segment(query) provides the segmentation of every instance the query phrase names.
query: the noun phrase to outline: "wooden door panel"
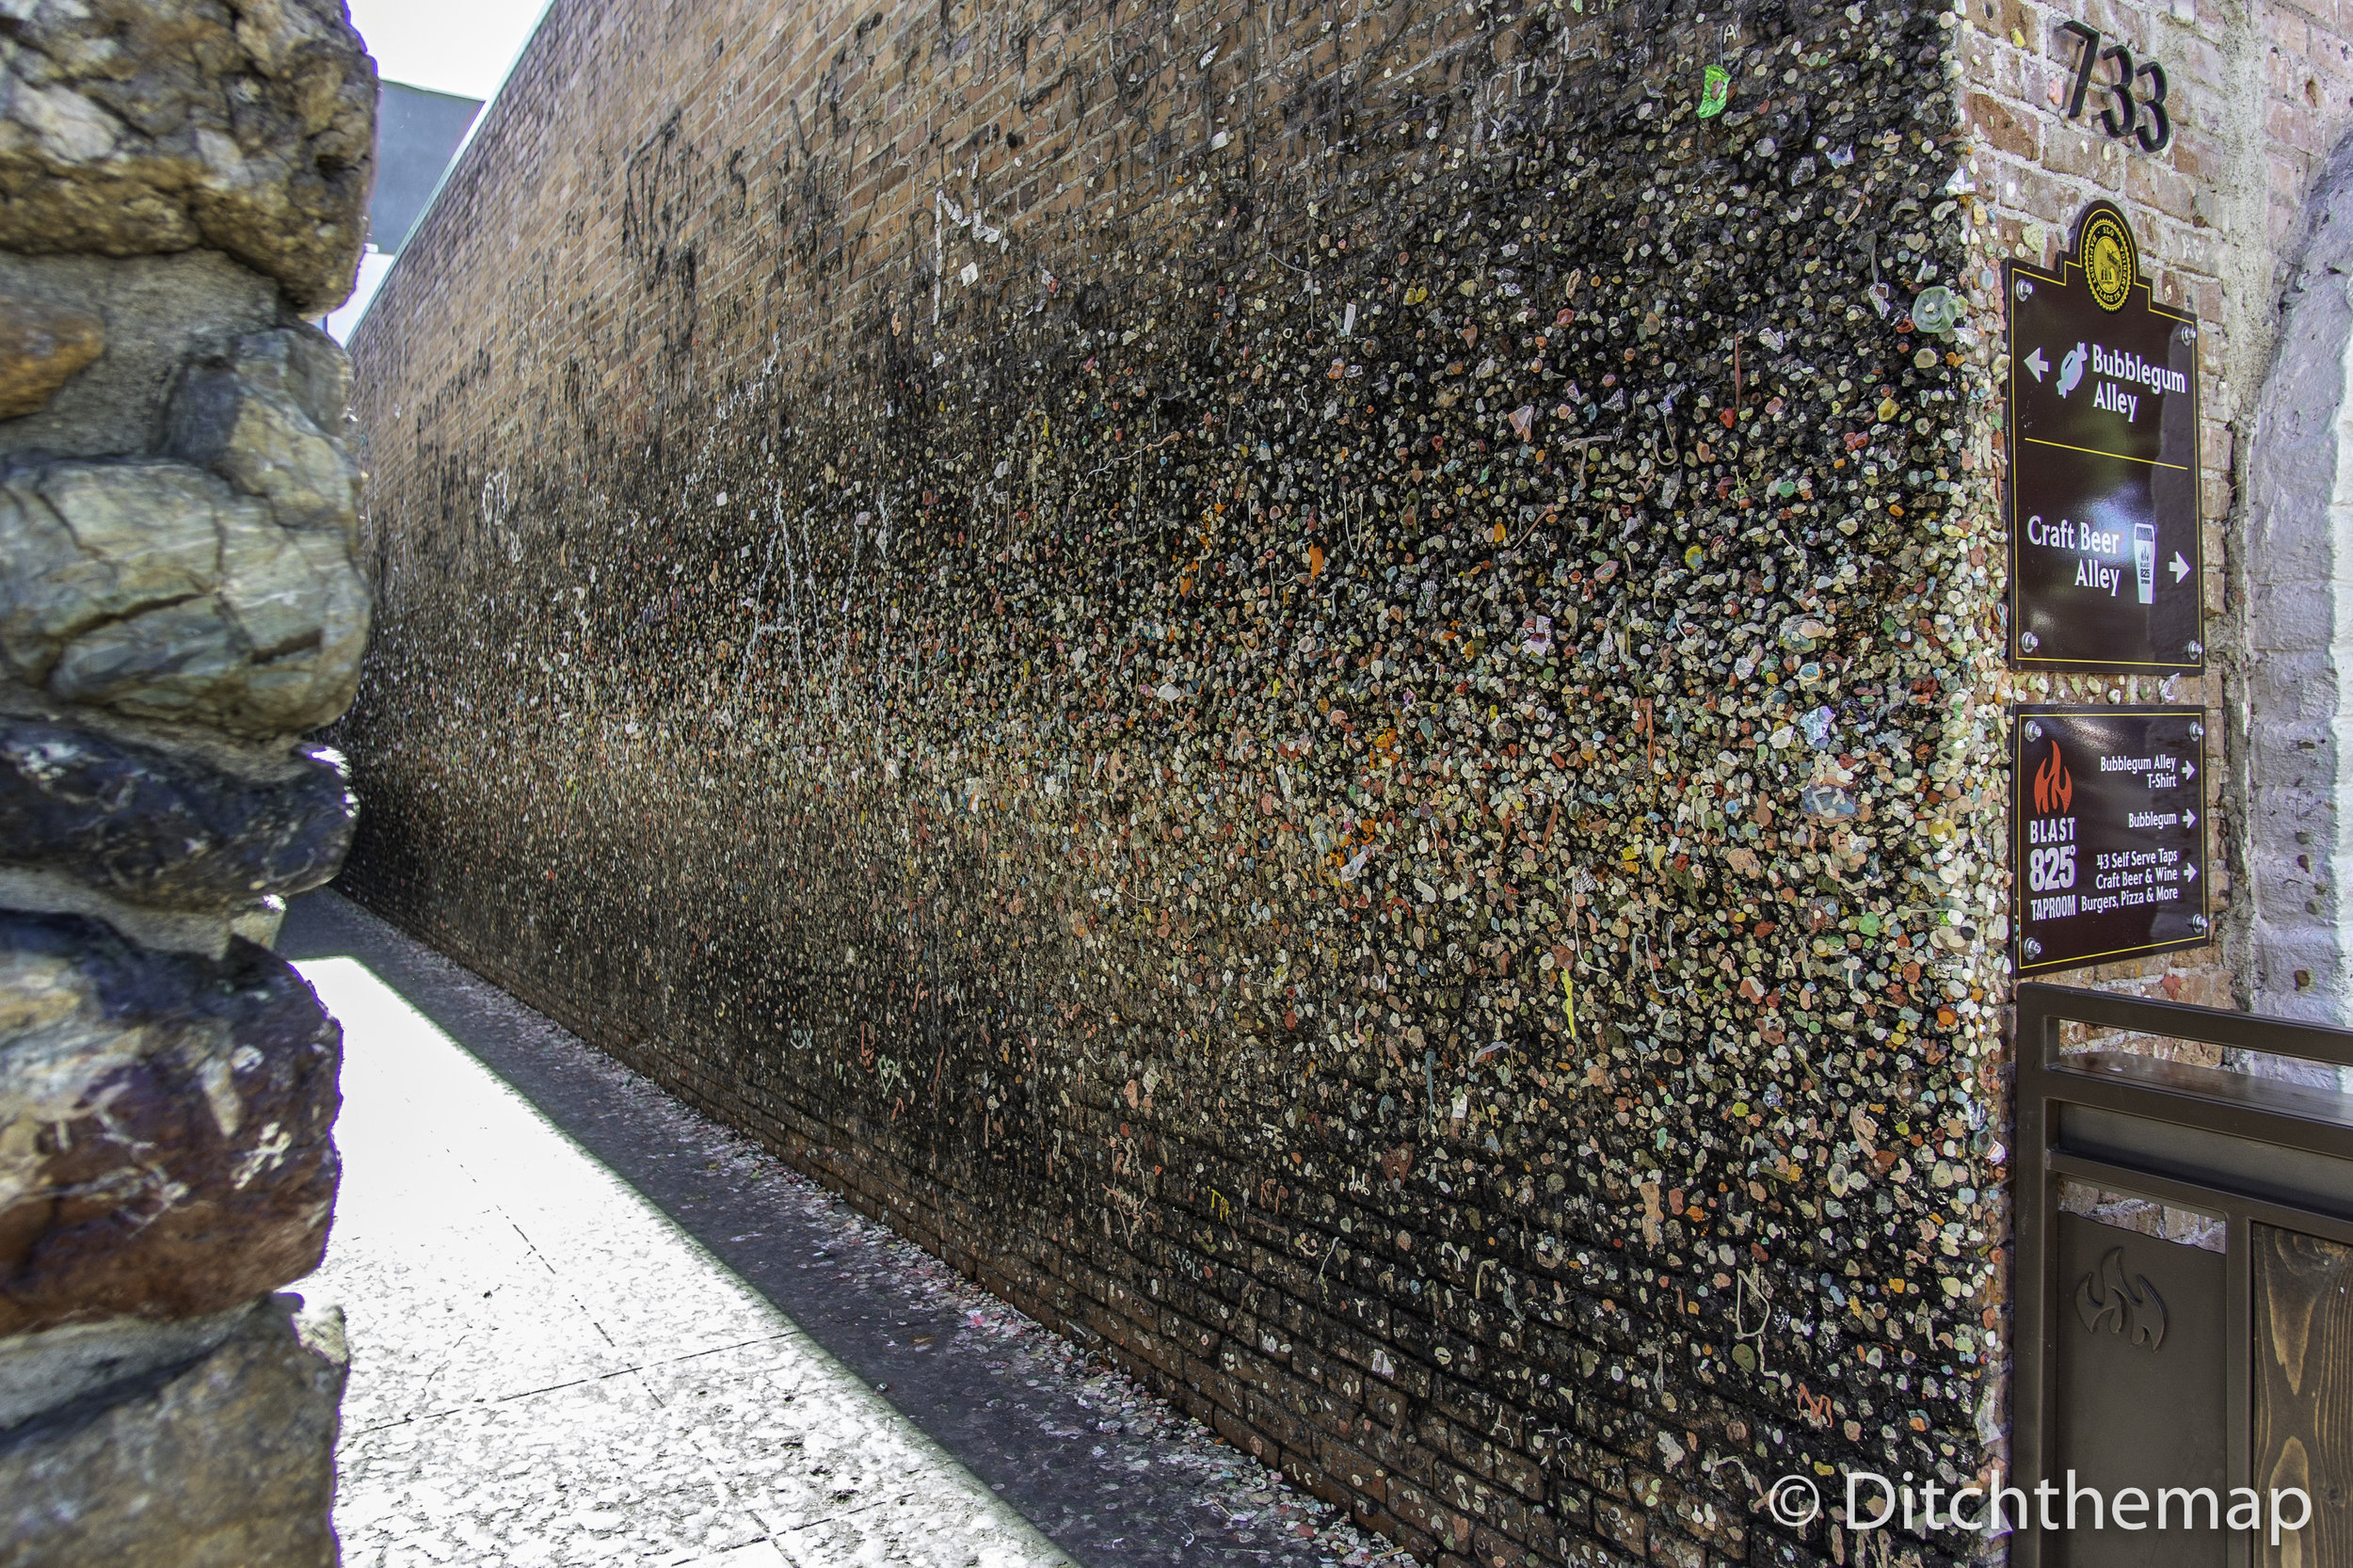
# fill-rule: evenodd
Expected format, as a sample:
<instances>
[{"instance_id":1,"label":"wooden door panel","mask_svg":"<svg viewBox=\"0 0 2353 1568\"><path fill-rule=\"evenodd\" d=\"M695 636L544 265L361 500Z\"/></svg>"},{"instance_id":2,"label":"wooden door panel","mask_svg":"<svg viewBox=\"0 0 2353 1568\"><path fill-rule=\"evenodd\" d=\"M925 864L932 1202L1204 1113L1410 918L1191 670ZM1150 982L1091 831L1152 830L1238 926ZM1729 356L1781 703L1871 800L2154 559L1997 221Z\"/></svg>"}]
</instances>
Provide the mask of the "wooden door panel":
<instances>
[{"instance_id":1,"label":"wooden door panel","mask_svg":"<svg viewBox=\"0 0 2353 1568\"><path fill-rule=\"evenodd\" d=\"M2271 1546L2267 1530L2259 1537L2256 1560L2266 1568L2325 1568L2353 1562L2353 1247L2285 1229L2259 1224L2252 1227L2254 1484L2268 1504L2271 1490L2299 1486L2313 1496L2312 1523Z\"/></svg>"}]
</instances>

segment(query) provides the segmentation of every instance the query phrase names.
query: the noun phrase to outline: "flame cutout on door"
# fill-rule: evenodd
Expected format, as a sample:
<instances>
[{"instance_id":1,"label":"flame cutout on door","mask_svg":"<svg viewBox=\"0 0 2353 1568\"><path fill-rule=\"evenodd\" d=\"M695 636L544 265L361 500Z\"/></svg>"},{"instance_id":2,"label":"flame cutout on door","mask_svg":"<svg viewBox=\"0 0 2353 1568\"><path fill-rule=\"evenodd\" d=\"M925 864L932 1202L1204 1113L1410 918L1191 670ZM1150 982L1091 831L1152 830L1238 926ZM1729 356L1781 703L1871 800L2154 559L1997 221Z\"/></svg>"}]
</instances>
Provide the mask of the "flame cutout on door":
<instances>
[{"instance_id":1,"label":"flame cutout on door","mask_svg":"<svg viewBox=\"0 0 2353 1568\"><path fill-rule=\"evenodd\" d=\"M2074 1291L2077 1314L2088 1329L2095 1333L2103 1330L2125 1336L2129 1343L2157 1352L2168 1329L2167 1311L2159 1295L2145 1275L2135 1275L2129 1283L2124 1271L2122 1247L2109 1249L2098 1270L2084 1273Z\"/></svg>"}]
</instances>

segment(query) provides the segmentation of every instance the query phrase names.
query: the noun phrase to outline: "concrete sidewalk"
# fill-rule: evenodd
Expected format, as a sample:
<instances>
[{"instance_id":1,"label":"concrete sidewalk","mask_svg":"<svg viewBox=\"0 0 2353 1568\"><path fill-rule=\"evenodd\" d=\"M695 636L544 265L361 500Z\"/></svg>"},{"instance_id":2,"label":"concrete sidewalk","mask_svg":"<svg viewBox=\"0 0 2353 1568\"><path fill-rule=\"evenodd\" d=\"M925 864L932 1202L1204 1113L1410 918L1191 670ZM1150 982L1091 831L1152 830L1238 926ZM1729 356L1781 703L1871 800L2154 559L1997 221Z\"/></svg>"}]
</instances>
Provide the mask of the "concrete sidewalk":
<instances>
[{"instance_id":1,"label":"concrete sidewalk","mask_svg":"<svg viewBox=\"0 0 2353 1568\"><path fill-rule=\"evenodd\" d=\"M1088 1369L1072 1350L732 1134L704 1120L518 1003L329 893L298 902L280 944L345 1026L344 1184L326 1265L296 1288L345 1309L352 1351L336 1520L353 1568L415 1564L898 1564L963 1568L1130 1564L1409 1562L1115 1376Z\"/></svg>"}]
</instances>

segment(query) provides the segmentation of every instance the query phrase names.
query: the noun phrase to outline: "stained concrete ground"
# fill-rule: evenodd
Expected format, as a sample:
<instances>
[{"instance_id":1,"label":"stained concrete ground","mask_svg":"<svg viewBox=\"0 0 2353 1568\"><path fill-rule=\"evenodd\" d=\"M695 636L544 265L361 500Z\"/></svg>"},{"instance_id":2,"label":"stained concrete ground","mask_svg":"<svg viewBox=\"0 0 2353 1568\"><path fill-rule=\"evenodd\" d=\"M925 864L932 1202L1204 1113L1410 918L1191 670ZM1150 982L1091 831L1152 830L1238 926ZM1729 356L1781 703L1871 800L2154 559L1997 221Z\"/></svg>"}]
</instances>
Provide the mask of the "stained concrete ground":
<instances>
[{"instance_id":1,"label":"stained concrete ground","mask_svg":"<svg viewBox=\"0 0 2353 1568\"><path fill-rule=\"evenodd\" d=\"M279 944L344 1024L344 1181L326 1265L296 1288L345 1310L352 1353L336 1517L351 1568L440 1564L919 1565L922 1568L1413 1563L984 1292L750 1144L696 1113L497 989L328 891L297 902Z\"/></svg>"}]
</instances>

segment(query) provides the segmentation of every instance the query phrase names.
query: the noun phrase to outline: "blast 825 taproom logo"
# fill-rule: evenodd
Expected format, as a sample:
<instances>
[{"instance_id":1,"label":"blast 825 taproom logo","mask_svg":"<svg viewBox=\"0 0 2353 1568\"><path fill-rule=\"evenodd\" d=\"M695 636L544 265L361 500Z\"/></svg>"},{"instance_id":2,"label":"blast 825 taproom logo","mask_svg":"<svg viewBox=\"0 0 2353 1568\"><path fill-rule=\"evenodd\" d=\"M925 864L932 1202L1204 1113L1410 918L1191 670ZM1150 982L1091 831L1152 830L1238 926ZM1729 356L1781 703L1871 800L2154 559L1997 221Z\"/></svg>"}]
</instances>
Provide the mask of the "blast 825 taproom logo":
<instances>
[{"instance_id":1,"label":"blast 825 taproom logo","mask_svg":"<svg viewBox=\"0 0 2353 1568\"><path fill-rule=\"evenodd\" d=\"M2014 872L2011 916L2017 972L2037 973L2201 945L2209 940L2201 807L2203 799L2203 714L2200 710L2147 707L2038 708L2013 710Z\"/></svg>"},{"instance_id":2,"label":"blast 825 taproom logo","mask_svg":"<svg viewBox=\"0 0 2353 1568\"><path fill-rule=\"evenodd\" d=\"M2077 818L2066 814L2073 797L2073 779L2066 768L2063 748L2054 740L2045 760L2037 767L2030 785L2034 813L2027 824L2029 841L2027 881L2034 917L2039 921L2075 914Z\"/></svg>"}]
</instances>

